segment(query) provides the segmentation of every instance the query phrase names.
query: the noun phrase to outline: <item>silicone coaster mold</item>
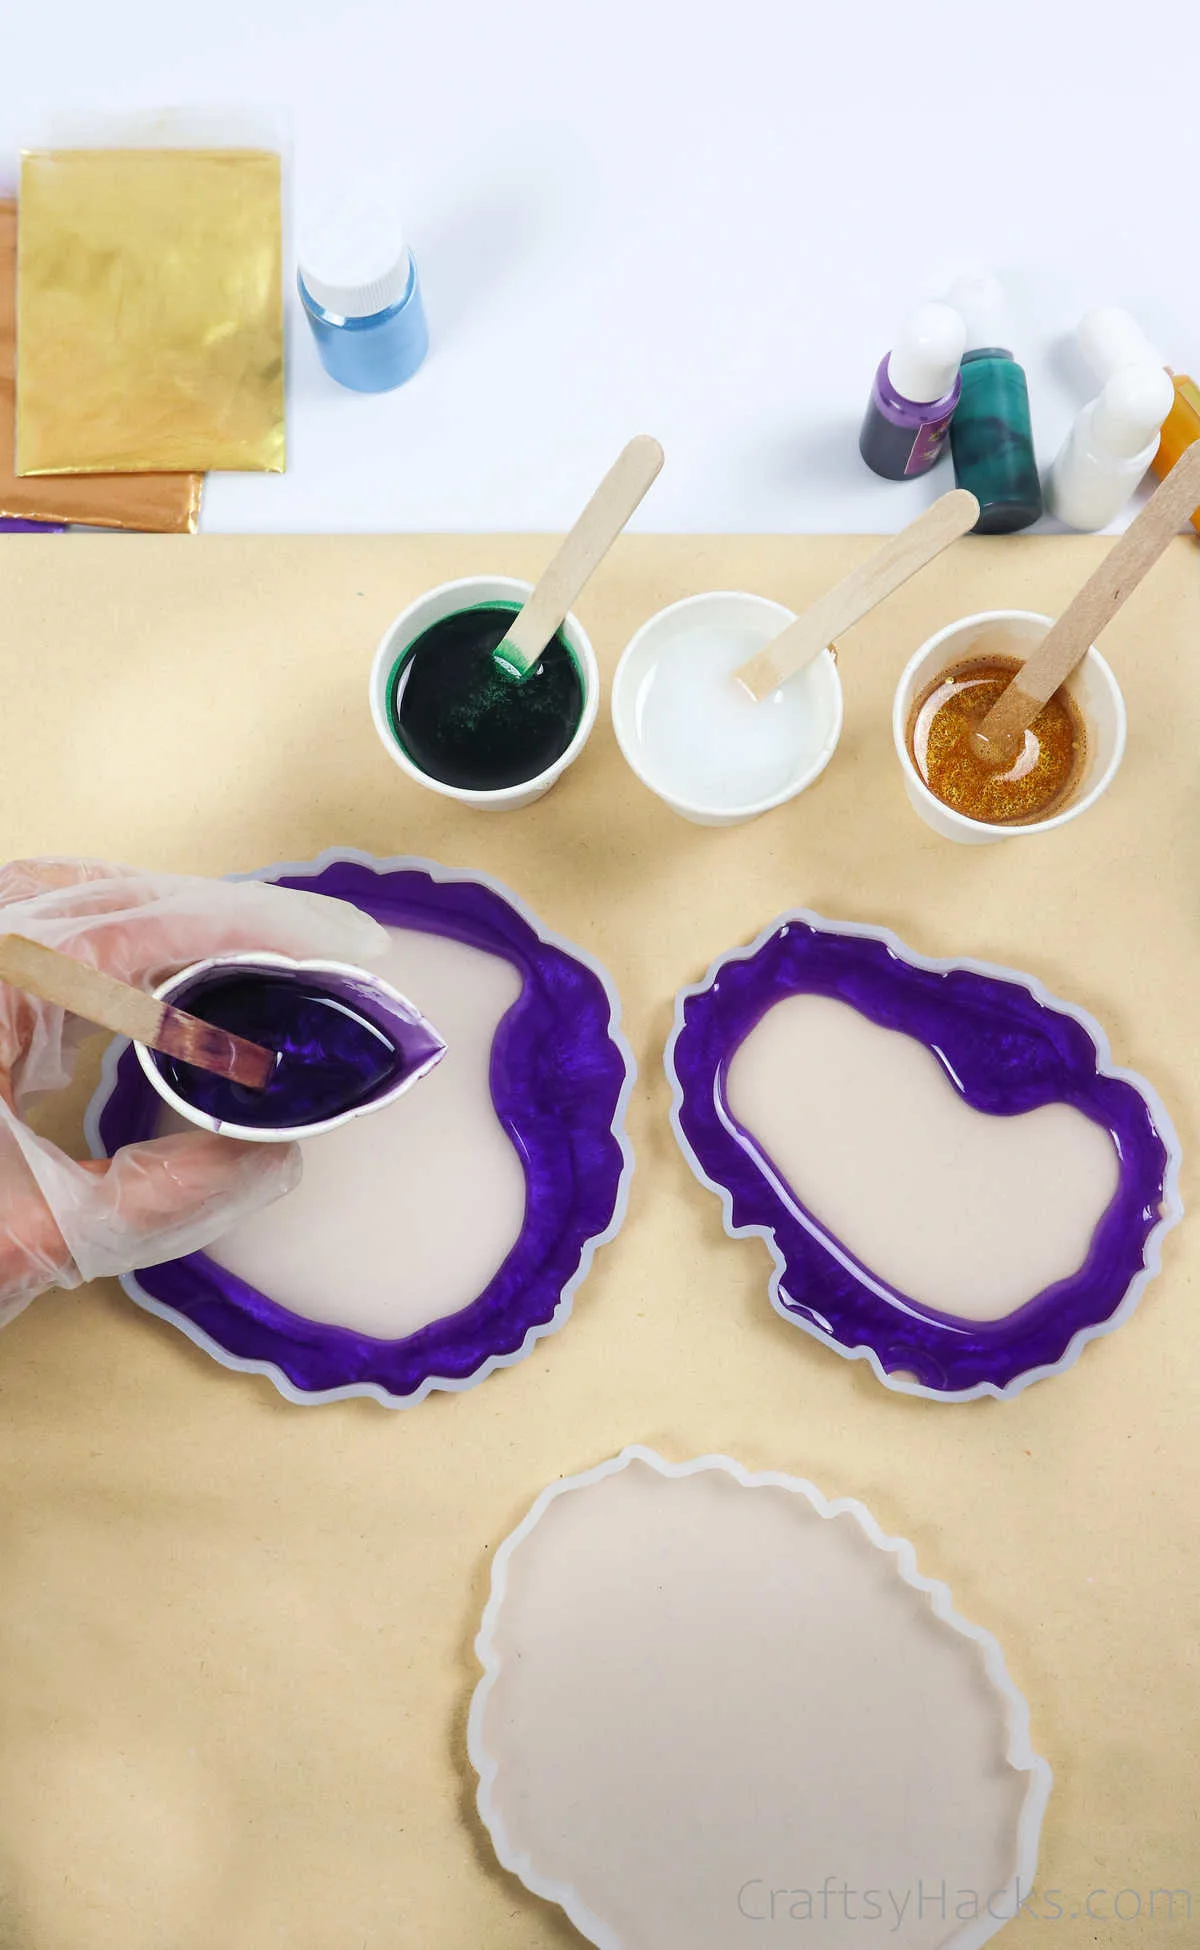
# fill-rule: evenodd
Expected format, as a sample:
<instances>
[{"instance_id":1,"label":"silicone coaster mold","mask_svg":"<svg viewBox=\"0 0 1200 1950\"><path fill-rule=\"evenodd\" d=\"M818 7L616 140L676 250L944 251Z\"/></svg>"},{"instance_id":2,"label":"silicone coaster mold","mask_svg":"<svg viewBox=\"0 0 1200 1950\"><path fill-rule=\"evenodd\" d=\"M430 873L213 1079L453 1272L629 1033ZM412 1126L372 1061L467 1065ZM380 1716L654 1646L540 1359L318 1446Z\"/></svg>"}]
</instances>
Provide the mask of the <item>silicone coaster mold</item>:
<instances>
[{"instance_id":1,"label":"silicone coaster mold","mask_svg":"<svg viewBox=\"0 0 1200 1950\"><path fill-rule=\"evenodd\" d=\"M544 928L498 882L411 859L378 860L356 851L330 850L311 862L273 866L250 876L351 900L389 926L425 930L484 950L513 964L522 980L519 995L500 1023L492 1048L491 1089L494 1106L525 1170L525 1219L515 1246L476 1300L398 1340L387 1340L299 1316L199 1253L129 1275L121 1283L136 1303L172 1322L226 1366L267 1375L290 1400L311 1402L364 1394L390 1406L410 1406L434 1389L460 1390L523 1358L537 1340L564 1324L597 1247L615 1235L625 1215L632 1158L623 1123L634 1074L633 1057L619 1027L620 1005L608 976L587 956ZM161 1106L126 1043L109 1050L102 1080L85 1126L95 1156L153 1134ZM420 1092L405 1101L419 1111Z\"/></svg>"},{"instance_id":2,"label":"silicone coaster mold","mask_svg":"<svg viewBox=\"0 0 1200 1950\"><path fill-rule=\"evenodd\" d=\"M885 1535L859 1502L827 1499L811 1483L775 1473L751 1474L724 1455L674 1464L637 1445L593 1469L550 1485L497 1552L476 1651L484 1673L470 1704L467 1749L479 1777L477 1805L500 1861L535 1893L556 1903L600 1950L747 1950L770 1939L820 1942L823 1950L859 1950L876 1935L907 1950L978 1950L1030 1895L1051 1771L1030 1745L1029 1714L993 1637L956 1614L947 1587L920 1575L909 1543Z\"/></svg>"},{"instance_id":3,"label":"silicone coaster mold","mask_svg":"<svg viewBox=\"0 0 1200 1950\"><path fill-rule=\"evenodd\" d=\"M946 1401L1005 1396L1071 1365L1088 1342L1127 1319L1160 1263L1162 1238L1183 1214L1178 1190L1179 1144L1161 1099L1144 1079L1112 1064L1104 1031L1086 1012L1051 996L1034 978L978 961L921 957L884 929L830 921L801 909L776 920L752 945L719 958L701 982L681 992L665 1059L673 1094L671 1122L697 1178L720 1196L727 1232L763 1237L775 1262L769 1294L778 1312L840 1354L868 1360L881 1381L895 1390ZM729 1110L724 1088L734 1054L775 1003L805 993L847 1003L874 1024L912 1036L937 1058L946 1077L967 1103L981 1113L1009 1117L1052 1103L1068 1103L1111 1133L1120 1162L1116 1193L1096 1227L1083 1265L1008 1315L985 1321L961 1318L920 1305L860 1262L805 1207Z\"/></svg>"}]
</instances>

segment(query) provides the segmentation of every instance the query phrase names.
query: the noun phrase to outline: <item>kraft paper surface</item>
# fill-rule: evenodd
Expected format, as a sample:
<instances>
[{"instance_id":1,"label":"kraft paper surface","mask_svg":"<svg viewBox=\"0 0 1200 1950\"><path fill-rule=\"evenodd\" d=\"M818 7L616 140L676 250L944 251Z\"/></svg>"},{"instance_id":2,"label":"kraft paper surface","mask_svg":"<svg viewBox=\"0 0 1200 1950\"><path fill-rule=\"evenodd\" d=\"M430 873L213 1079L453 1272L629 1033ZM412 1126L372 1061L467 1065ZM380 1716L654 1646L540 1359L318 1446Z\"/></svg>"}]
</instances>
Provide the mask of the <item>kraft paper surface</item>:
<instances>
[{"instance_id":1,"label":"kraft paper surface","mask_svg":"<svg viewBox=\"0 0 1200 1950\"><path fill-rule=\"evenodd\" d=\"M1200 1224L1193 1213L1166 1239L1164 1268L1128 1324L1013 1401L942 1405L896 1395L771 1312L763 1245L724 1237L717 1200L692 1178L669 1130L661 1058L675 991L790 905L893 928L918 951L1010 963L1100 1018L1116 1058L1157 1085L1180 1131L1189 1205L1200 1151L1200 678L1200 553L1182 538L1103 639L1129 701L1131 735L1123 770L1100 805L1055 835L971 850L935 838L908 809L889 738L891 689L910 649L951 618L1002 603L1058 612L1106 549L1101 539L969 539L843 640L846 729L818 786L757 824L713 832L676 819L623 768L604 708L585 755L547 800L515 815L473 814L406 781L377 742L366 706L370 657L389 619L429 585L476 571L535 577L552 553L548 538L67 538L54 548L9 539L0 650L10 700L0 798L6 853L86 853L214 875L347 844L490 871L612 971L641 1071L629 1119L638 1161L625 1231L599 1254L565 1328L477 1389L392 1413L368 1401L297 1408L262 1378L231 1374L108 1282L43 1297L0 1336L0 1934L5 1950L552 1950L579 1941L561 1915L498 1869L475 1811L464 1729L492 1553L547 1482L643 1440L675 1459L715 1450L859 1499L1001 1644L1055 1778L1031 1909L1000 1933L1004 1950L1190 1946L1200 1930L1200 1854L1196 1797ZM634 628L659 606L705 588L748 588L800 607L870 550L865 538L625 538L578 606L607 676ZM97 1064L46 1116L56 1136L76 1131ZM815 1928L779 1921L763 1945L816 1944Z\"/></svg>"},{"instance_id":2,"label":"kraft paper surface","mask_svg":"<svg viewBox=\"0 0 1200 1950\"><path fill-rule=\"evenodd\" d=\"M36 478L21 478L14 475L16 367L16 279L17 205L12 199L0 199L0 516L169 533L192 533L196 528L203 482L198 474L156 474Z\"/></svg>"},{"instance_id":3,"label":"kraft paper surface","mask_svg":"<svg viewBox=\"0 0 1200 1950\"><path fill-rule=\"evenodd\" d=\"M18 249L17 472L28 475L227 469L279 472L285 467L280 158L261 149L64 149L26 154L22 160Z\"/></svg>"}]
</instances>

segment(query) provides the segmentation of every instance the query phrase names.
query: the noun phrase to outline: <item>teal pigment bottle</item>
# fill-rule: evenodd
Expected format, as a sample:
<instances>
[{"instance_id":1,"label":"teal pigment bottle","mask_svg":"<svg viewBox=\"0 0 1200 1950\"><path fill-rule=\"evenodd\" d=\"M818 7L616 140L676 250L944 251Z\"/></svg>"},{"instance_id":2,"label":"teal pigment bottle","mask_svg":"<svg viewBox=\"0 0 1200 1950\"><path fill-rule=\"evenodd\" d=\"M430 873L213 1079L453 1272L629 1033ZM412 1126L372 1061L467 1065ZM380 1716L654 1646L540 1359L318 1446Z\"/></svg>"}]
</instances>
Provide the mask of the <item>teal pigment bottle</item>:
<instances>
[{"instance_id":1,"label":"teal pigment bottle","mask_svg":"<svg viewBox=\"0 0 1200 1950\"><path fill-rule=\"evenodd\" d=\"M1033 524L1043 512L1042 492L1033 443L1027 383L1024 370L1004 344L1003 292L995 277L981 275L958 278L948 295L948 303L962 315L967 334L961 368L962 393L949 431L956 485L974 493L981 507L976 533L1012 533Z\"/></svg>"}]
</instances>

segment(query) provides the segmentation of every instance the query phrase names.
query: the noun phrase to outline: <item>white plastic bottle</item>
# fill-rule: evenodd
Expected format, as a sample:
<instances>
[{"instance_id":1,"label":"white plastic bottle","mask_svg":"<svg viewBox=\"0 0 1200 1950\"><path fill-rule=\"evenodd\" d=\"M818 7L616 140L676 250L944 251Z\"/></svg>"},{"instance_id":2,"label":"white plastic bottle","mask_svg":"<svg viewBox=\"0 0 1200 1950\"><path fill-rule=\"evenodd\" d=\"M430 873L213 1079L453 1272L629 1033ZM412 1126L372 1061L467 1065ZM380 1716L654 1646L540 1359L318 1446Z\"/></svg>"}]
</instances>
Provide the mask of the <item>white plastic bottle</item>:
<instances>
[{"instance_id":1,"label":"white plastic bottle","mask_svg":"<svg viewBox=\"0 0 1200 1950\"><path fill-rule=\"evenodd\" d=\"M1081 353L1101 386L1125 365L1150 365L1165 366L1166 362L1137 321L1128 311L1116 306L1099 306L1085 314L1077 329L1077 341Z\"/></svg>"},{"instance_id":2,"label":"white plastic bottle","mask_svg":"<svg viewBox=\"0 0 1200 1950\"><path fill-rule=\"evenodd\" d=\"M1123 508L1152 462L1158 446L1160 428L1174 402L1172 380L1160 364L1129 364L1119 367L1107 381L1098 397L1080 411L1052 467L1046 488L1049 511L1073 529L1090 532L1105 527Z\"/></svg>"}]
</instances>

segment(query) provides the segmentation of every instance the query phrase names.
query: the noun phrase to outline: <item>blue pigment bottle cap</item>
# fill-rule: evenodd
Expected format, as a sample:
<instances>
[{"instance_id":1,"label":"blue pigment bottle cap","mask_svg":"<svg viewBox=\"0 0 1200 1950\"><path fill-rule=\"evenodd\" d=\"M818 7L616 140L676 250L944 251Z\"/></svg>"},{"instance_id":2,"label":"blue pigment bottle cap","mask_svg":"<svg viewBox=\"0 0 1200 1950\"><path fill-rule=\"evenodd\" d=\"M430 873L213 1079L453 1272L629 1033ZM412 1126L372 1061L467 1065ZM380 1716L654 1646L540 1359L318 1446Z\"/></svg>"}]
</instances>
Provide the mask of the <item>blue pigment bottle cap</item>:
<instances>
[{"instance_id":1,"label":"blue pigment bottle cap","mask_svg":"<svg viewBox=\"0 0 1200 1950\"><path fill-rule=\"evenodd\" d=\"M298 278L299 293L325 368L336 381L356 391L387 391L404 383L420 366L428 348L428 334L415 261L392 212L385 207L374 212L360 203L345 202L314 210L304 223Z\"/></svg>"}]
</instances>

